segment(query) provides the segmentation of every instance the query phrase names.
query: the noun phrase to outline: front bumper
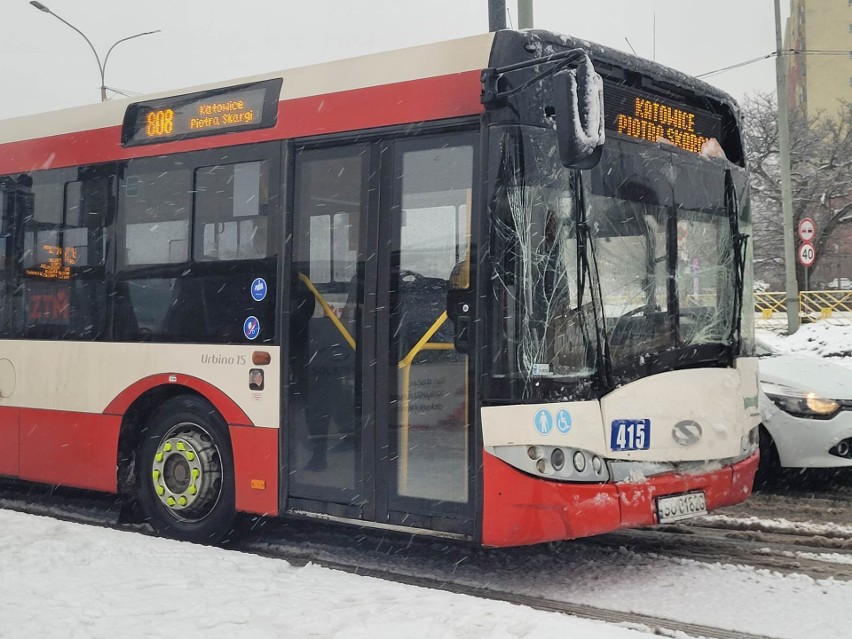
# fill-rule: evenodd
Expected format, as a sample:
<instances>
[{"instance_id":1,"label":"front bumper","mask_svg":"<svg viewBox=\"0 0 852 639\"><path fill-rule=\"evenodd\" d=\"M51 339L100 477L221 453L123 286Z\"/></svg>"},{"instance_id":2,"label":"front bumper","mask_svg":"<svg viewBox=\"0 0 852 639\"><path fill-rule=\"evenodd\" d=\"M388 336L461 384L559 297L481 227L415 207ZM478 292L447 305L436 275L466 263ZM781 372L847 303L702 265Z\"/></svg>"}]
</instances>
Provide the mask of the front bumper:
<instances>
[{"instance_id":1,"label":"front bumper","mask_svg":"<svg viewBox=\"0 0 852 639\"><path fill-rule=\"evenodd\" d=\"M852 438L852 410L843 410L831 419L826 420L797 417L783 411L762 394L761 399L761 411L764 426L774 440L782 467L809 468L852 467L852 459L830 454L829 451L842 441Z\"/></svg>"},{"instance_id":2,"label":"front bumper","mask_svg":"<svg viewBox=\"0 0 852 639\"><path fill-rule=\"evenodd\" d=\"M619 529L653 525L657 523L655 501L657 497L700 490L704 491L708 511L742 502L750 496L758 463L758 452L734 464L700 474L685 474L671 473L653 477L641 482L604 483L590 484L560 482L537 478L523 473L486 452L483 457L484 486L482 540L483 546L504 547L571 539L607 533Z\"/></svg>"}]
</instances>

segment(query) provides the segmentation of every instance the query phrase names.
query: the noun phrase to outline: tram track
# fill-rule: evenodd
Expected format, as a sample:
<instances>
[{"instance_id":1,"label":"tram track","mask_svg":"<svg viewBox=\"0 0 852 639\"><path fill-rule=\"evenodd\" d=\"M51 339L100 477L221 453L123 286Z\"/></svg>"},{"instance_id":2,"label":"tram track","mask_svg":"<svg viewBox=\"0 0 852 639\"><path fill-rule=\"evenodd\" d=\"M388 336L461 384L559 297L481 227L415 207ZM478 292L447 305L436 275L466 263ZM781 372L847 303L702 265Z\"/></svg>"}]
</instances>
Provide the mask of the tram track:
<instances>
[{"instance_id":1,"label":"tram track","mask_svg":"<svg viewBox=\"0 0 852 639\"><path fill-rule=\"evenodd\" d=\"M833 550L851 558L848 564L828 563L801 553L811 551L815 554L826 552L826 547L807 545L807 539L776 533L774 538L742 538L743 532L728 525L693 524L624 531L598 537L537 547L499 550L475 549L439 540L391 535L367 529L362 530L312 522L256 518L247 525L240 539L229 546L232 550L281 559L297 567L311 563L335 570L421 587L494 600L611 623L636 625L661 636L688 636L716 638L766 639L760 635L585 604L510 589L511 580L501 580L501 575L528 569L542 573L540 564L555 562L554 574L565 571L581 557L593 551L597 559L618 555L619 549L653 558L684 559L709 563L731 563L776 571L802 573L817 578L852 579L852 549ZM0 483L0 507L85 524L154 534L145 524L119 524L120 503L117 498L68 489L50 490L20 482Z\"/></svg>"},{"instance_id":2,"label":"tram track","mask_svg":"<svg viewBox=\"0 0 852 639\"><path fill-rule=\"evenodd\" d=\"M804 574L816 579L831 578L852 581L852 491L838 485L836 490L804 490L785 492L758 492L743 504L719 510L712 515L671 525L621 531L590 540L586 543L618 544L635 552L655 554L711 563L721 562L781 572Z\"/></svg>"},{"instance_id":3,"label":"tram track","mask_svg":"<svg viewBox=\"0 0 852 639\"><path fill-rule=\"evenodd\" d=\"M589 544L599 544L604 547L616 546L625 548L633 552L714 564L721 563L746 566L789 574L803 574L816 579L832 579L852 580L852 539L833 540L819 539L819 544L789 535L772 535L757 533L747 533L727 528L715 528L697 525L684 525L676 528L672 527L622 531L583 541Z\"/></svg>"}]
</instances>

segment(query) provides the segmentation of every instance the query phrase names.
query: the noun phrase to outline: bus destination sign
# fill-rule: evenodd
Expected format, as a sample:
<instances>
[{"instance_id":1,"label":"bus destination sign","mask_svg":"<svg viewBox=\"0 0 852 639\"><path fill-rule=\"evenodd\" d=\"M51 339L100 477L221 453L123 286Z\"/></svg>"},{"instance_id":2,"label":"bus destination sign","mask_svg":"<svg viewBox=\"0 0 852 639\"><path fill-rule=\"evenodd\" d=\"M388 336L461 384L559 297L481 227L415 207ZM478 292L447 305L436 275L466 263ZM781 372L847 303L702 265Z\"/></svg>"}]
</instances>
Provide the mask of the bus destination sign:
<instances>
[{"instance_id":1,"label":"bus destination sign","mask_svg":"<svg viewBox=\"0 0 852 639\"><path fill-rule=\"evenodd\" d=\"M281 84L280 78L268 81L134 103L129 106L125 114L122 131L122 145L129 146L158 143L274 126L277 118L277 107Z\"/></svg>"},{"instance_id":2,"label":"bus destination sign","mask_svg":"<svg viewBox=\"0 0 852 639\"><path fill-rule=\"evenodd\" d=\"M605 110L607 115L606 128L629 137L656 142L668 142L684 150L697 154L701 152L702 145L709 139L719 140L721 132L721 117L710 112L665 100L623 85L614 85L606 83L604 88Z\"/></svg>"}]
</instances>

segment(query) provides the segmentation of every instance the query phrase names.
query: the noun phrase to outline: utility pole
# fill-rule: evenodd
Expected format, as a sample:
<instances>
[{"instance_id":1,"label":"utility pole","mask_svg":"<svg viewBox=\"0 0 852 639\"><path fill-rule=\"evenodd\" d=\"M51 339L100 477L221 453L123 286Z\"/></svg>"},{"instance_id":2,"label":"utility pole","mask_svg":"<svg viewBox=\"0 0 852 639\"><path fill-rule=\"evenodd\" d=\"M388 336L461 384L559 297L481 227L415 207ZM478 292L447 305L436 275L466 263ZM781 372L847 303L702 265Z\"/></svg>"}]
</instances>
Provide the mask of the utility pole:
<instances>
[{"instance_id":1,"label":"utility pole","mask_svg":"<svg viewBox=\"0 0 852 639\"><path fill-rule=\"evenodd\" d=\"M788 105L785 59L782 55L783 42L781 21L780 0L775 0L776 52L776 69L779 142L781 181L782 212L784 239L785 280L788 334L793 334L799 327L798 286L796 277L795 240L795 230L793 218Z\"/></svg>"},{"instance_id":2,"label":"utility pole","mask_svg":"<svg viewBox=\"0 0 852 639\"><path fill-rule=\"evenodd\" d=\"M489 31L493 32L507 28L506 27L506 4L505 0L488 0L489 27Z\"/></svg>"},{"instance_id":3,"label":"utility pole","mask_svg":"<svg viewBox=\"0 0 852 639\"><path fill-rule=\"evenodd\" d=\"M533 0L518 0L518 29L533 29Z\"/></svg>"}]
</instances>

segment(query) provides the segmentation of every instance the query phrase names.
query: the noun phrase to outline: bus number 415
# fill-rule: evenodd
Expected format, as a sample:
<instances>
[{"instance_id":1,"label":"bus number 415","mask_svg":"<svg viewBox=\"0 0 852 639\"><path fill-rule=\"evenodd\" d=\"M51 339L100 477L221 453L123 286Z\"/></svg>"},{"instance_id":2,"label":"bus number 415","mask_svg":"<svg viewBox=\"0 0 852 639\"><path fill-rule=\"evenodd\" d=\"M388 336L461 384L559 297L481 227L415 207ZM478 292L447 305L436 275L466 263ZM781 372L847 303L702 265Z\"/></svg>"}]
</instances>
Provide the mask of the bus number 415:
<instances>
[{"instance_id":1,"label":"bus number 415","mask_svg":"<svg viewBox=\"0 0 852 639\"><path fill-rule=\"evenodd\" d=\"M636 420L614 420L612 423L611 432L610 447L612 451L646 450L650 448L650 420L646 419L640 419Z\"/></svg>"}]
</instances>

